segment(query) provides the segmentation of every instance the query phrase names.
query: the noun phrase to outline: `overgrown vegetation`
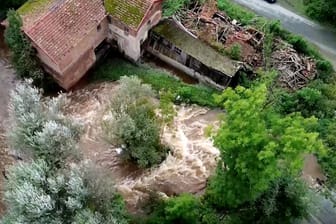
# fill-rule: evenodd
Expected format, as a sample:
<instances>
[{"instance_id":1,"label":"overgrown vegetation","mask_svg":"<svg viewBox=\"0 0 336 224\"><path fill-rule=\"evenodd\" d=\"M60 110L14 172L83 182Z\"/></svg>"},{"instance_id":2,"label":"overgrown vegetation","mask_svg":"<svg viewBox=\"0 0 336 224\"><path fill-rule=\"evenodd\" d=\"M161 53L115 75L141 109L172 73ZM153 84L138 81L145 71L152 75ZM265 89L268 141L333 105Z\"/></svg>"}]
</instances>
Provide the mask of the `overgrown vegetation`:
<instances>
[{"instance_id":1,"label":"overgrown vegetation","mask_svg":"<svg viewBox=\"0 0 336 224\"><path fill-rule=\"evenodd\" d=\"M323 0L305 0L306 8L306 13L311 17L320 21L330 23L335 26L336 26L336 3L335 1Z\"/></svg>"},{"instance_id":2,"label":"overgrown vegetation","mask_svg":"<svg viewBox=\"0 0 336 224\"><path fill-rule=\"evenodd\" d=\"M242 48L241 45L240 45L236 43L237 44L233 44L227 51L228 56L232 59L235 60L240 60L241 58L242 49L240 48Z\"/></svg>"},{"instance_id":3,"label":"overgrown vegetation","mask_svg":"<svg viewBox=\"0 0 336 224\"><path fill-rule=\"evenodd\" d=\"M97 175L97 170L95 176L87 176L91 172L77 166L73 166L68 170L51 171L50 167L42 160L38 160L28 164L20 164L12 168L9 173L8 181L6 185L5 200L8 205L8 213L2 218L2 223L76 223L80 224L88 223L92 224L99 223L119 223L124 224L128 223L126 214L123 208L123 202L116 193L106 177Z\"/></svg>"},{"instance_id":4,"label":"overgrown vegetation","mask_svg":"<svg viewBox=\"0 0 336 224\"><path fill-rule=\"evenodd\" d=\"M221 95L217 99L227 112L220 129L215 135L215 144L222 151L216 175L210 180L205 195L199 198L189 195L184 195L164 200L152 200L149 215L143 222L152 224L165 223L202 223L206 224L229 223L291 223L295 220L307 217L312 204L311 197L307 187L300 178L302 166L302 156L307 152L325 153L324 147L317 134L309 131L316 123L316 119L312 118L306 119L298 114L284 117L272 111L272 107L267 104L267 89L264 84L248 89L240 87L227 90Z\"/></svg>"},{"instance_id":5,"label":"overgrown vegetation","mask_svg":"<svg viewBox=\"0 0 336 224\"><path fill-rule=\"evenodd\" d=\"M30 156L34 159L43 159L48 166L58 168L63 167L66 160L70 155L75 155L77 143L79 139L80 129L79 125L72 122L65 117L62 112L62 107L66 101L66 100L62 94L55 98L42 100L42 96L38 89L31 86L31 81L17 85L15 89L11 92L11 96L9 104L9 111L11 127L8 131L8 135L12 148L26 155Z\"/></svg>"},{"instance_id":6,"label":"overgrown vegetation","mask_svg":"<svg viewBox=\"0 0 336 224\"><path fill-rule=\"evenodd\" d=\"M113 58L113 59L107 61L102 65L98 68L92 76L95 81L114 81L119 80L121 76L136 76L140 78L145 84L150 84L153 89L158 92L161 91L169 91L172 95L173 101L178 104L180 103L197 104L201 106L216 107L217 105L214 99L213 94L218 93L218 91L204 86L196 85L190 85L183 82L169 75L169 73L165 71L160 69L156 69L147 65L139 65L137 66L126 61L122 59Z\"/></svg>"},{"instance_id":7,"label":"overgrown vegetation","mask_svg":"<svg viewBox=\"0 0 336 224\"><path fill-rule=\"evenodd\" d=\"M79 136L77 125L65 118L61 111L62 97L42 100L41 94L36 88L32 87L31 83L19 83L11 95L10 106L11 121L13 125L9 132L11 149L22 151L26 156L30 154L31 158L25 160L32 162L17 164L8 171L5 195L8 211L2 218L1 223L82 223L128 223L128 219L122 199L115 191L111 179L93 166L70 164L70 161L75 162L70 156L76 147Z\"/></svg>"},{"instance_id":8,"label":"overgrown vegetation","mask_svg":"<svg viewBox=\"0 0 336 224\"><path fill-rule=\"evenodd\" d=\"M150 86L142 83L137 77L121 77L120 83L120 87L118 91L111 100L111 104L108 109L109 113L109 118L105 119L103 123L103 127L108 141L122 148L122 154L125 159L135 162L139 166L143 168L150 167L161 162L165 157L167 153L167 148L161 144L160 137L160 124L154 110L155 106L151 100L153 101L154 93Z\"/></svg>"},{"instance_id":9,"label":"overgrown vegetation","mask_svg":"<svg viewBox=\"0 0 336 224\"><path fill-rule=\"evenodd\" d=\"M328 152L325 156L320 155L319 159L323 168L327 172L328 178L328 184L334 187L336 182L333 170L336 168L334 161L335 150L336 146L332 136L336 127L334 124L336 105L336 91L335 93L336 83L335 74L331 63L325 60L314 47L301 37L290 33L282 28L279 21L267 22L265 19L258 17L253 13L235 4L228 0L218 0L219 8L224 11L233 18L238 18L243 24L256 26L262 29L266 32L266 42L264 46L264 54L268 55L271 47L271 41L267 41L269 37L275 38L279 37L291 44L299 52L313 58L317 61L317 78L306 87L294 92L290 92L277 86L275 81L268 79L269 81L275 83L270 86L270 90L268 96L276 111L283 115L287 115L295 112L299 112L305 117L315 116L318 120L318 125L316 130L319 131L320 137L328 148ZM266 79L259 79L260 82L264 82ZM268 24L267 27L263 25Z\"/></svg>"},{"instance_id":10,"label":"overgrown vegetation","mask_svg":"<svg viewBox=\"0 0 336 224\"><path fill-rule=\"evenodd\" d=\"M304 118L297 114L292 114L284 117L272 111L272 108L267 107L267 91L266 86L262 85L251 89L246 89L242 87L238 87L234 90L228 88L218 99L227 111L223 124L215 138L215 144L221 151L221 156L223 165L218 166L219 171L208 189L209 200L218 208L232 207L235 208L247 202L256 200L262 193L270 187L270 183L287 174L298 176L302 169L302 156L306 153L314 153L318 154L325 151L322 141L318 140L318 133L309 132L314 125L317 125L317 119L313 118Z\"/></svg>"},{"instance_id":11,"label":"overgrown vegetation","mask_svg":"<svg viewBox=\"0 0 336 224\"><path fill-rule=\"evenodd\" d=\"M163 2L163 15L167 17L171 16L175 14L185 6L185 5L190 4L191 0L167 0Z\"/></svg>"},{"instance_id":12,"label":"overgrown vegetation","mask_svg":"<svg viewBox=\"0 0 336 224\"><path fill-rule=\"evenodd\" d=\"M9 10L8 15L7 13L7 18L9 25L5 32L5 40L12 52L11 59L13 65L18 75L22 78L29 78L33 79L35 85L42 86L44 79L44 75L43 71L40 67L36 54L30 42L27 38L23 33L21 29L22 27L22 20L20 16L17 12L13 10Z\"/></svg>"}]
</instances>

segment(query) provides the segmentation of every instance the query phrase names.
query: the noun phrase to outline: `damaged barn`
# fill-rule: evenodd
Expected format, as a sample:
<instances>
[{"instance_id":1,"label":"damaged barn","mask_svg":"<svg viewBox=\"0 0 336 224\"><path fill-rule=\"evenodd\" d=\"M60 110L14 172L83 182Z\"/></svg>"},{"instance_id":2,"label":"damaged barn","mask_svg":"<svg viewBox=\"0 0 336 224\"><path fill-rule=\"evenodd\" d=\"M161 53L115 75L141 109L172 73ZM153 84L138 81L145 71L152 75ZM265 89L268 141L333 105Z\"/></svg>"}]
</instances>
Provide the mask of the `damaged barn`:
<instances>
[{"instance_id":1,"label":"damaged barn","mask_svg":"<svg viewBox=\"0 0 336 224\"><path fill-rule=\"evenodd\" d=\"M227 57L222 55L202 41L200 40L183 28L183 26L177 22L171 19L168 19L163 21L151 31L147 51L161 60L182 71L203 83L216 87L218 89L223 89L230 85L230 83L235 83L234 79L237 79L238 73L243 67L241 63L232 60Z\"/></svg>"}]
</instances>

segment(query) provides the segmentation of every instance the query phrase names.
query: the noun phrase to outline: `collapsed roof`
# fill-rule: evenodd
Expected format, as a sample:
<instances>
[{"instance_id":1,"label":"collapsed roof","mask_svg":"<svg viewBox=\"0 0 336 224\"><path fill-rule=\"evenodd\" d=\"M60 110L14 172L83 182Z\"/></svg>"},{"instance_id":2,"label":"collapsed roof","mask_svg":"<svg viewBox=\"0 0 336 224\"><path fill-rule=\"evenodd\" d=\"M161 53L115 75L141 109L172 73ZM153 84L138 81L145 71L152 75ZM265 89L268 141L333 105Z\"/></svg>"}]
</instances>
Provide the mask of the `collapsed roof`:
<instances>
[{"instance_id":1,"label":"collapsed roof","mask_svg":"<svg viewBox=\"0 0 336 224\"><path fill-rule=\"evenodd\" d=\"M228 76L233 77L237 73L241 66L237 66L235 62L229 58L219 53L214 49L207 44L191 35L186 31L181 29L181 27L175 21L171 20L165 20L152 30L170 42L187 54L191 56L201 62L206 66L210 68L214 69Z\"/></svg>"}]
</instances>

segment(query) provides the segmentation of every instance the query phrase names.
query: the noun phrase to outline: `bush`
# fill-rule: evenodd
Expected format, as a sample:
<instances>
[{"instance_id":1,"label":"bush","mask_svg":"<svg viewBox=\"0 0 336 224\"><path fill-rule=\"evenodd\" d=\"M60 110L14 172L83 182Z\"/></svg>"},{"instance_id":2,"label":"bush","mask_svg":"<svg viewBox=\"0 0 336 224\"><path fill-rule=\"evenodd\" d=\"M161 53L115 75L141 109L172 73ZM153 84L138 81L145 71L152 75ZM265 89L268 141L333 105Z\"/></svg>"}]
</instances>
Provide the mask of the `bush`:
<instances>
[{"instance_id":1,"label":"bush","mask_svg":"<svg viewBox=\"0 0 336 224\"><path fill-rule=\"evenodd\" d=\"M141 167L145 168L161 162L166 157L167 150L160 142L160 129L159 122L154 111L154 105L151 101L154 94L150 86L141 83L139 79L135 77L122 77L120 88L111 101L109 119L106 119L103 123L105 134L109 142L123 148L123 155L126 160L129 160L134 162Z\"/></svg>"},{"instance_id":2,"label":"bush","mask_svg":"<svg viewBox=\"0 0 336 224\"><path fill-rule=\"evenodd\" d=\"M205 218L202 222L202 217L204 213L201 206L200 200L192 195L188 194L182 194L182 195L164 200L160 200L155 202L155 206L153 206L153 210L154 209L147 219L146 218L144 223L151 224L176 224L181 223L185 224L208 223L212 223L207 220L211 220L210 213Z\"/></svg>"},{"instance_id":3,"label":"bush","mask_svg":"<svg viewBox=\"0 0 336 224\"><path fill-rule=\"evenodd\" d=\"M163 2L163 15L167 17L171 16L175 14L179 11L185 6L190 3L191 3L192 0L168 0Z\"/></svg>"},{"instance_id":4,"label":"bush","mask_svg":"<svg viewBox=\"0 0 336 224\"><path fill-rule=\"evenodd\" d=\"M9 10L8 15L7 13L7 18L9 25L5 32L5 40L12 52L12 56L11 59L15 69L18 75L22 78L31 78L34 82L34 84L41 87L44 81L44 71L40 68L38 58L37 60L36 54L27 38L21 30L22 24L22 20L20 16L17 12L13 10Z\"/></svg>"},{"instance_id":5,"label":"bush","mask_svg":"<svg viewBox=\"0 0 336 224\"><path fill-rule=\"evenodd\" d=\"M180 103L197 104L201 106L216 107L217 105L214 99L213 95L219 92L211 88L203 86L197 85L191 85L184 83L171 75L164 70L156 69L147 65L136 66L124 60L120 59L115 59L111 60L107 60L92 76L94 81L114 81L119 80L121 76L136 76L142 80L145 84L150 84L153 89L158 92L161 91L170 91L174 95L175 103Z\"/></svg>"},{"instance_id":6,"label":"bush","mask_svg":"<svg viewBox=\"0 0 336 224\"><path fill-rule=\"evenodd\" d=\"M311 193L309 192L308 187L300 179L287 176L285 176L273 182L269 189L264 192L258 199L246 205L238 211L236 210L230 211L225 218L225 223L231 224L250 223L255 223L266 224L270 223L275 224L286 224L295 223L296 220L300 220L308 216L313 204Z\"/></svg>"},{"instance_id":7,"label":"bush","mask_svg":"<svg viewBox=\"0 0 336 224\"><path fill-rule=\"evenodd\" d=\"M318 73L318 77L316 78L323 80L325 82L330 82L334 81L335 77L333 66L329 61L325 60L321 59L323 60L318 60L316 65L317 67Z\"/></svg>"},{"instance_id":8,"label":"bush","mask_svg":"<svg viewBox=\"0 0 336 224\"><path fill-rule=\"evenodd\" d=\"M67 224L74 223L117 223L124 224L128 223L125 214L123 205L120 201L115 193L109 195L100 202L101 196L97 193L96 188L92 188L92 183L90 187L85 174L78 166L72 166L69 173L61 170L54 172L44 161L40 160L31 164L21 164L10 169L7 184L6 182L5 200L8 205L8 212L3 218L2 223L63 223ZM96 182L96 175L93 179L91 176L89 182ZM114 209L122 206L123 212ZM96 203L104 203L104 207ZM108 187L102 185L99 187ZM97 191L102 193L102 190Z\"/></svg>"},{"instance_id":9,"label":"bush","mask_svg":"<svg viewBox=\"0 0 336 224\"><path fill-rule=\"evenodd\" d=\"M240 44L236 43L233 45L232 45L228 51L228 54L231 59L236 60L240 60L241 58L242 48Z\"/></svg>"},{"instance_id":10,"label":"bush","mask_svg":"<svg viewBox=\"0 0 336 224\"><path fill-rule=\"evenodd\" d=\"M42 99L41 93L35 88L31 86L31 81L21 83L17 84L16 88L12 91L9 104L9 111L11 127L9 129L8 135L11 147L15 150L31 156L36 159L43 159L47 162L48 166L58 168L63 166L68 156L74 154L80 133L78 125L67 119L66 119L61 110L62 106L66 100L63 95L52 99Z\"/></svg>"}]
</instances>

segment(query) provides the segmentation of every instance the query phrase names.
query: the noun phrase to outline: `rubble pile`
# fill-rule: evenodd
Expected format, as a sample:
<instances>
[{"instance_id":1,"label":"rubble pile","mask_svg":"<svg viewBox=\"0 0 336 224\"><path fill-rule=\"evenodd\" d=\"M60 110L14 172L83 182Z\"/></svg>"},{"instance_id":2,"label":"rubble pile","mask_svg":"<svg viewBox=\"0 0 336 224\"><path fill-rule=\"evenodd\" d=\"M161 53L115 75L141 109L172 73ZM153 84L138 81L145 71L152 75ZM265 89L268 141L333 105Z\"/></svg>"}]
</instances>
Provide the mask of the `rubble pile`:
<instances>
[{"instance_id":1,"label":"rubble pile","mask_svg":"<svg viewBox=\"0 0 336 224\"><path fill-rule=\"evenodd\" d=\"M230 49L235 44L239 44L241 47L241 60L250 66L255 67L261 67L263 62L262 55L262 47L264 36L264 34L250 27L243 27L235 20L233 20L222 12L219 11L217 7L217 1L209 0L206 4L202 5L196 4L192 7L181 12L180 14L176 15L176 18L186 29L199 38L220 51L224 51Z\"/></svg>"},{"instance_id":2,"label":"rubble pile","mask_svg":"<svg viewBox=\"0 0 336 224\"><path fill-rule=\"evenodd\" d=\"M222 12L217 9L217 1L213 0L208 0L203 4L196 3L183 10L174 18L182 24L188 31L214 48L223 53L227 52L233 45L238 44L241 46L241 61L255 70L263 66L265 62L264 58L263 49L265 37L264 33L251 27L246 27L239 24L236 20L232 19ZM290 45L277 38L273 41L272 52L270 60L272 67L279 71L279 82L282 87L295 91L306 86L309 81L315 78L316 74L316 62L312 59L300 54Z\"/></svg>"},{"instance_id":3,"label":"rubble pile","mask_svg":"<svg viewBox=\"0 0 336 224\"><path fill-rule=\"evenodd\" d=\"M310 80L313 80L316 76L317 72L316 71L316 64L314 60L308 57L303 56L298 54L296 50L295 50L290 46L285 47L287 48L279 49L275 50L272 54L271 58L271 62L273 67L278 70L279 74L279 81L281 86L285 88L289 88L291 90L297 90L302 88L306 86Z\"/></svg>"}]
</instances>

